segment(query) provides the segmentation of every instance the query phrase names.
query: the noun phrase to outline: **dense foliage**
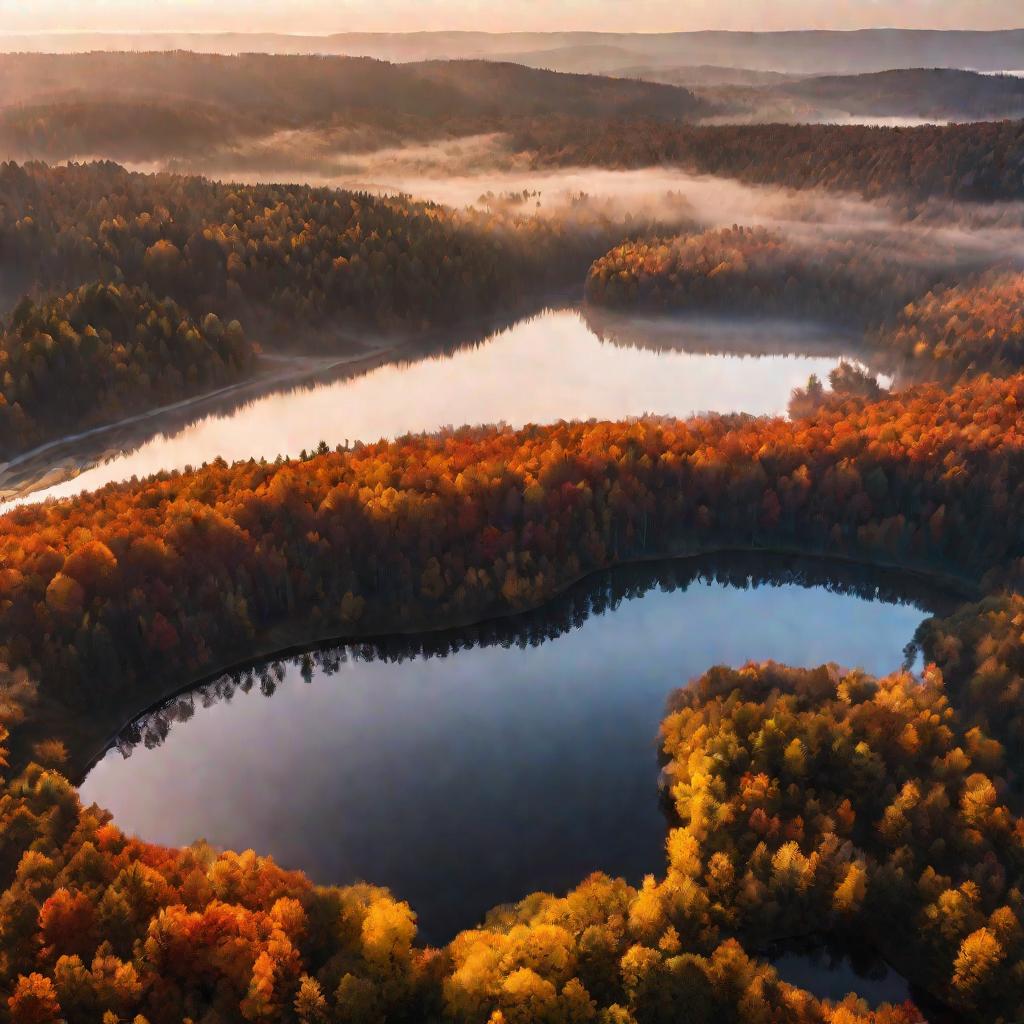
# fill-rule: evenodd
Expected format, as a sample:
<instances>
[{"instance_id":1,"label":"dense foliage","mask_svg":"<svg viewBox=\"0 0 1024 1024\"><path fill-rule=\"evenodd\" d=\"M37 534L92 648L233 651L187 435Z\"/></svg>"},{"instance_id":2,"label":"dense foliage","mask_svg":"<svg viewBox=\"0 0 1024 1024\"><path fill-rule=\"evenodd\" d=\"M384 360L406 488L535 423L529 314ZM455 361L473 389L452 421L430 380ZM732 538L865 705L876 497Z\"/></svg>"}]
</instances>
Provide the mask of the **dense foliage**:
<instances>
[{"instance_id":1,"label":"dense foliage","mask_svg":"<svg viewBox=\"0 0 1024 1024\"><path fill-rule=\"evenodd\" d=\"M614 309L705 310L744 314L800 315L815 319L858 324L875 322L901 308L910 298L920 294L936 277L938 272L900 259L883 245L856 241L818 240L803 245L766 228L735 227L662 238L643 238L622 243L593 263L586 280L587 301Z\"/></svg>"},{"instance_id":2,"label":"dense foliage","mask_svg":"<svg viewBox=\"0 0 1024 1024\"><path fill-rule=\"evenodd\" d=\"M55 770L61 758L60 744L50 743L35 752L39 762L8 784L0 800L0 870L6 890L0 900L0 986L6 994L0 1017L15 1024L96 1023L130 1019L179 1024L183 1021L325 1021L326 997L344 1008L333 1020L423 1020L410 1010L429 1010L431 997L421 991L435 969L436 955L411 948L416 926L409 908L376 888L316 889L301 875L284 871L251 853L218 855L204 846L174 851L125 837L98 808L83 808L70 784ZM0 744L32 704L32 688L24 678L0 669Z\"/></svg>"},{"instance_id":3,"label":"dense foliage","mask_svg":"<svg viewBox=\"0 0 1024 1024\"><path fill-rule=\"evenodd\" d=\"M582 199L557 220L527 216L510 204L494 203L487 212L457 212L435 204L300 186L227 185L185 176L132 174L110 163L62 166L0 164L0 269L5 283L0 302L14 304L19 294L74 293L34 304L23 302L0 342L0 459L48 437L85 428L225 383L251 369L252 353L239 324L258 325L264 347L351 348L360 329L411 334L509 312L577 279L597 254L644 224Z\"/></svg>"},{"instance_id":4,"label":"dense foliage","mask_svg":"<svg viewBox=\"0 0 1024 1024\"><path fill-rule=\"evenodd\" d=\"M334 633L441 625L519 609L543 600L583 573L629 558L727 545L757 545L819 551L975 575L1022 555L1019 535L1009 527L1024 511L1019 407L1024 401L1024 377L984 379L948 392L928 386L873 402L851 398L802 421L712 417L703 420L570 424L520 430L485 428L324 453L304 462L215 464L111 486L72 502L20 508L0 519L0 656L39 675L46 691L76 705L97 703L146 688L244 656L274 628L287 625L303 639Z\"/></svg>"},{"instance_id":5,"label":"dense foliage","mask_svg":"<svg viewBox=\"0 0 1024 1024\"><path fill-rule=\"evenodd\" d=\"M158 300L148 289L95 283L39 305L27 299L19 303L0 339L0 459L56 432L86 427L178 399L185 395L228 383L252 367L255 353L236 320L226 325L212 312L197 322L172 300Z\"/></svg>"},{"instance_id":6,"label":"dense foliage","mask_svg":"<svg viewBox=\"0 0 1024 1024\"><path fill-rule=\"evenodd\" d=\"M911 302L871 340L883 348L923 368L924 374L957 379L966 374L981 372L1005 374L1016 372L1024 362L1024 275L1017 273L990 274L974 281L938 288Z\"/></svg>"},{"instance_id":7,"label":"dense foliage","mask_svg":"<svg viewBox=\"0 0 1024 1024\"><path fill-rule=\"evenodd\" d=\"M622 243L593 263L585 283L588 302L614 310L711 311L751 315L798 315L865 329L865 343L911 379L955 381L984 372L1004 376L1018 372L1024 363L1024 274L995 268L950 284L948 278L965 276L937 260L916 262L880 243L826 240L803 245L763 228L736 227L662 238L642 238Z\"/></svg>"},{"instance_id":8,"label":"dense foliage","mask_svg":"<svg viewBox=\"0 0 1024 1024\"><path fill-rule=\"evenodd\" d=\"M1024 823L1006 804L1008 767L1001 745L972 723L969 703L961 713L950 707L941 674L929 669L921 681L903 673L881 681L825 669L806 671L767 665L735 671L718 668L678 695L662 729L669 787L682 829L669 835L669 863L696 880L688 895L690 928L734 928L751 937L843 928L870 935L891 960L946 1000L985 1014L1016 1019L1022 1011L1021 847Z\"/></svg>"},{"instance_id":9,"label":"dense foliage","mask_svg":"<svg viewBox=\"0 0 1024 1024\"><path fill-rule=\"evenodd\" d=\"M476 1024L670 1024L684 1014L698 1024L922 1024L916 1006L872 1010L852 997L834 1006L786 984L752 954L794 934L866 937L911 979L977 1024L1019 1020L1024 1012L1024 822L1020 819L1024 602L1015 593L1024 563L1024 446L1018 277L988 276L953 288L877 249L834 241L813 252L761 230L735 229L672 239L626 242L593 265L587 292L598 303L786 311L876 325L877 343L965 381L886 394L852 366L838 369L828 401L809 387L789 420L729 416L466 429L283 460L209 465L109 486L71 501L19 508L0 518L0 768L11 771L0 790L0 1020L11 1024L431 1022ZM84 716L113 726L169 689L242 657L318 638L452 624L529 609L593 570L636 559L726 547L809 551L942 573L990 588L987 598L923 627L916 640L931 662L919 680L901 672L880 681L830 666L808 671L768 664L713 670L673 697L661 734L666 800L672 816L664 870L638 887L596 874L565 895L534 893L438 950L417 946L414 909L368 884L326 889L250 853L164 849L124 835L100 808L84 808L64 774ZM292 331L336 320L410 331L513 304L530 288L573 277L630 232L625 223L582 204L563 221L521 217L497 202L487 214L306 187L220 185L197 178L135 175L109 164L60 168L0 166L0 269L19 286L62 297L17 305L0 343L0 445L24 445L64 426L101 420L229 379L246 368L253 352L231 317L265 309ZM540 160L638 166L664 161L759 181L985 199L1020 196L1021 125L895 131L827 128L699 129L653 121L604 127L548 118L523 128ZM473 91L474 66L435 65L408 73L425 108L459 88L473 118L485 118L496 81L512 106L538 103L506 68ZM342 93L317 92L327 64L303 57L281 87L329 108ZM258 58L193 63L238 91ZM395 69L356 62L371 84Z\"/></svg>"},{"instance_id":10,"label":"dense foliage","mask_svg":"<svg viewBox=\"0 0 1024 1024\"><path fill-rule=\"evenodd\" d=\"M901 674L879 682L827 668L802 673L770 665L712 672L676 697L662 731L666 778L677 821L668 838L666 874L636 887L597 875L563 897L536 893L435 952L416 947L413 911L379 889L321 889L252 855L163 850L123 836L99 810L83 808L57 770L65 749L46 735L57 705L99 713L124 695L136 706L169 678L196 674L280 629L275 638L445 622L529 606L591 568L640 555L730 545L792 546L981 576L1020 562L1022 377L848 398L792 422L738 417L465 431L335 452L281 464L220 464L106 488L72 502L19 509L3 519L0 627L6 660L41 675L38 709L22 669L5 674L1 714L14 731L18 765L35 760L0 796L1 982L13 1024L142 1014L145 1021L416 1021L652 1024L675 1019L684 1003L695 1021L910 1024L923 1018L912 1006L870 1012L853 997L836 1007L793 988L745 953L781 936L814 932L868 936L909 976L976 1021L1014 1020L1022 1011L1021 825L1015 811L1018 726L1013 719L1021 615L1014 599L993 597L918 638L949 675L930 668L921 683Z\"/></svg>"},{"instance_id":11,"label":"dense foliage","mask_svg":"<svg viewBox=\"0 0 1024 1024\"><path fill-rule=\"evenodd\" d=\"M1024 600L1019 593L996 592L978 604L963 607L949 617L927 620L920 629L917 641L927 657L940 667L955 698L986 731L998 739L1007 749L1012 783L1018 791L1022 784L1021 761L1024 754Z\"/></svg>"},{"instance_id":12,"label":"dense foliage","mask_svg":"<svg viewBox=\"0 0 1024 1024\"><path fill-rule=\"evenodd\" d=\"M1006 804L1007 766L1003 748L949 705L940 671L930 669L923 683L902 673L880 681L835 669L793 670L769 664L715 670L675 695L661 730L666 782L677 819L667 838L666 872L636 887L596 874L563 897L540 893L492 912L481 927L460 934L443 950L419 949L411 908L373 887L322 888L253 854L216 854L203 845L175 852L125 837L97 808L84 809L58 769L64 750L55 742L37 744L34 763L8 785L0 803L0 870L7 886L0 903L4 951L0 971L12 1024L112 1021L140 1014L151 1024L203 1021L411 1021L660 1024L677 1020L681 1005L696 1023L770 1021L782 1024L920 1024L924 1019L913 1006L870 1011L854 997L830 1005L779 981L773 969L750 959L734 936L758 945L783 935L852 931L870 935L901 968L976 1020L1016 1019L1022 1006L1020 872L1024 825ZM1 673L3 726L18 729L35 696L24 674Z\"/></svg>"},{"instance_id":13,"label":"dense foliage","mask_svg":"<svg viewBox=\"0 0 1024 1024\"><path fill-rule=\"evenodd\" d=\"M1008 760L1001 745L972 723L969 707L951 707L940 671L929 668L922 682L903 673L879 680L835 669L795 670L768 663L735 670L718 667L676 694L661 728L666 782L677 820L667 840L668 867L663 879L648 878L638 893L596 877L562 899L534 895L510 910L494 911L483 930L465 933L452 944L457 971L445 988L464 996L484 971L497 992L507 977L498 959L512 935L562 929L569 962L584 966L587 991L627 1001L634 1020L673 1022L684 1005L700 1020L717 1012L727 1021L802 1020L794 1002L780 1009L770 977L746 989L738 1014L715 1003L714 987L693 966L692 952L721 957L723 936L739 933L755 945L781 935L827 932L869 934L894 962L973 1018L1016 1020L1022 1011L1021 847L1024 823L1007 804ZM826 1019L857 1020L854 1011Z\"/></svg>"},{"instance_id":14,"label":"dense foliage","mask_svg":"<svg viewBox=\"0 0 1024 1024\"><path fill-rule=\"evenodd\" d=\"M910 198L943 197L974 201L1010 200L1024 198L1024 182L1019 171L1024 150L1024 120L907 128L823 125L758 125L712 126L674 125L636 119L613 122L600 127L553 119L524 126L515 136L515 148L534 154L538 165L572 166L581 165L626 168L668 165L749 182L799 188L820 187L852 191L872 198L895 194Z\"/></svg>"},{"instance_id":15,"label":"dense foliage","mask_svg":"<svg viewBox=\"0 0 1024 1024\"><path fill-rule=\"evenodd\" d=\"M175 299L193 313L244 317L254 308L269 311L286 341L308 325L337 324L414 329L492 313L522 301L528 292L578 279L593 259L628 232L622 221L579 203L567 217L557 221L503 213L459 213L435 204L303 186L229 185L192 177L134 174L110 163L62 166L0 164L0 269L23 286L76 287L84 280L100 279L148 286Z\"/></svg>"}]
</instances>

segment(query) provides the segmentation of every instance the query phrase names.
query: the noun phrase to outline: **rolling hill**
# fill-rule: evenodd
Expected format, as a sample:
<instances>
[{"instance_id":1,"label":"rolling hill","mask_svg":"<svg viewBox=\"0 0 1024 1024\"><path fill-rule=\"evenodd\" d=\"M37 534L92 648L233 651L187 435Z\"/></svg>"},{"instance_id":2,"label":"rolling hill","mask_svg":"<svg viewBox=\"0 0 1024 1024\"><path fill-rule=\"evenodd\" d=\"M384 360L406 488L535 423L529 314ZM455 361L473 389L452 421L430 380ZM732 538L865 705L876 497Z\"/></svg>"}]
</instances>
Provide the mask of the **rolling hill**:
<instances>
[{"instance_id":1,"label":"rolling hill","mask_svg":"<svg viewBox=\"0 0 1024 1024\"><path fill-rule=\"evenodd\" d=\"M989 71L1024 69L1024 29L996 31L938 31L872 29L857 31L621 33L579 32L532 33L440 32L386 33L342 33L322 36L263 33L190 34L186 33L64 33L0 36L0 49L10 51L65 52L96 50L188 50L223 53L310 53L360 55L402 62L435 59L488 58L561 50L559 69L604 72L611 71L609 47L624 50L621 67L658 65L680 67L706 64L793 73L842 74L884 70L899 67L958 67Z\"/></svg>"}]
</instances>

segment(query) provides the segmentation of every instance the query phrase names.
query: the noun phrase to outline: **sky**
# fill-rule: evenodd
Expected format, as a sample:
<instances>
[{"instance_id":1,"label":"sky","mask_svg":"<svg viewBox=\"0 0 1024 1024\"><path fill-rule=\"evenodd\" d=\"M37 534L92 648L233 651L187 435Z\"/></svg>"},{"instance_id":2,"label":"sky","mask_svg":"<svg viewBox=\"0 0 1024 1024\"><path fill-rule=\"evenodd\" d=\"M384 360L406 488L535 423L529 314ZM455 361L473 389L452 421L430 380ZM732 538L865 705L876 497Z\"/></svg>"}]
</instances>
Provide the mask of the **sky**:
<instances>
[{"instance_id":1,"label":"sky","mask_svg":"<svg viewBox=\"0 0 1024 1024\"><path fill-rule=\"evenodd\" d=\"M123 0L0 0L0 33L83 30L114 31L262 31L315 34L345 31L410 31L447 29L520 30L680 31L706 29L771 30L798 28L844 29L874 27L994 29L1024 27L1024 9L1018 0L741 0L459 0Z\"/></svg>"}]
</instances>

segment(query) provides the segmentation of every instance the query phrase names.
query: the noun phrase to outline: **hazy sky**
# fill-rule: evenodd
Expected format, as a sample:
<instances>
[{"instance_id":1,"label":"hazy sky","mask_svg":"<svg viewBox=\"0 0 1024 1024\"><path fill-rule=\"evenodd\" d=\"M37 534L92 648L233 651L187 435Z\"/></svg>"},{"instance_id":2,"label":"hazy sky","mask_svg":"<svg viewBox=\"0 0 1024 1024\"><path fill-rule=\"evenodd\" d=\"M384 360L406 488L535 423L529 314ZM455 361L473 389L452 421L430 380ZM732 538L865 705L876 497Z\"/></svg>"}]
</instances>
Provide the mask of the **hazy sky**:
<instances>
[{"instance_id":1,"label":"hazy sky","mask_svg":"<svg viewBox=\"0 0 1024 1024\"><path fill-rule=\"evenodd\" d=\"M655 31L709 29L857 28L883 26L925 28L1000 28L1024 26L1024 7L1016 0L722 0L449 0L0 0L0 32L88 29L101 30L274 31L304 33L371 30L390 31L442 29L523 30L578 29L617 31Z\"/></svg>"}]
</instances>

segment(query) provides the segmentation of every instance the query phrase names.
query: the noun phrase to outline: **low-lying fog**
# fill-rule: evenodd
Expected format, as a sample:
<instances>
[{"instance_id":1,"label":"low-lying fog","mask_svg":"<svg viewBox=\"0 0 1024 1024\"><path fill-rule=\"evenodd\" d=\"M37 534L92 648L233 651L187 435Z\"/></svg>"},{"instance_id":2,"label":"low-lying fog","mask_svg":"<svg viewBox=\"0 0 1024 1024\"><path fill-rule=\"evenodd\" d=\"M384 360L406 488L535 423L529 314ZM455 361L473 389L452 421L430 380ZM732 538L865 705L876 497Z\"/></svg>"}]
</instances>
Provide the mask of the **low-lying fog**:
<instances>
[{"instance_id":1,"label":"low-lying fog","mask_svg":"<svg viewBox=\"0 0 1024 1024\"><path fill-rule=\"evenodd\" d=\"M531 168L523 156L510 156L500 135L486 135L329 158L322 154L301 169L291 165L254 169L247 161L204 169L209 176L245 183L293 181L384 195L405 194L458 208L499 209L546 217L561 216L583 198L617 216L633 215L656 218L666 230L737 225L763 225L812 243L822 238L857 238L881 244L904 260L971 269L991 260L1024 260L1024 203L969 204L932 200L912 205L866 200L852 194L757 185L665 167L630 170ZM154 171L158 166L135 164L137 170ZM178 163L171 169L188 170L188 165Z\"/></svg>"}]
</instances>

